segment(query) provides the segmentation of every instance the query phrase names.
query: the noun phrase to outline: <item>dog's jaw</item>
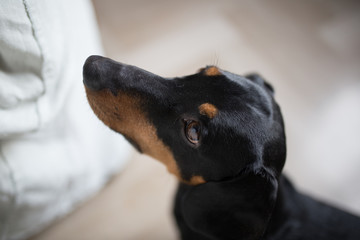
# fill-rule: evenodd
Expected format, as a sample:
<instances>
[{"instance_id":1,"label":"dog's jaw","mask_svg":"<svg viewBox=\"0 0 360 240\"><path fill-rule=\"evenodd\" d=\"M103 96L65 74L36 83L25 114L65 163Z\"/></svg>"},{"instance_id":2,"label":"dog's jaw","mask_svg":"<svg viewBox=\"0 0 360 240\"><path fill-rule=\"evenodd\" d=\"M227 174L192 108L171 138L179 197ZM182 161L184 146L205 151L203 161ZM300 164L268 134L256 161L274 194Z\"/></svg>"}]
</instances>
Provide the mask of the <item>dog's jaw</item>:
<instances>
[{"instance_id":1,"label":"dog's jaw","mask_svg":"<svg viewBox=\"0 0 360 240\"><path fill-rule=\"evenodd\" d=\"M165 145L157 135L157 131L147 118L145 112L141 111L141 100L124 92L113 95L110 90L105 89L98 91L90 90L85 84L86 93L89 104L97 117L107 126L114 131L123 135L131 142L136 143L136 148L141 152L152 157L165 165L169 173L173 174L180 181L190 185L196 185L206 183L202 176L193 176L189 181L182 178L179 168L169 147Z\"/></svg>"}]
</instances>

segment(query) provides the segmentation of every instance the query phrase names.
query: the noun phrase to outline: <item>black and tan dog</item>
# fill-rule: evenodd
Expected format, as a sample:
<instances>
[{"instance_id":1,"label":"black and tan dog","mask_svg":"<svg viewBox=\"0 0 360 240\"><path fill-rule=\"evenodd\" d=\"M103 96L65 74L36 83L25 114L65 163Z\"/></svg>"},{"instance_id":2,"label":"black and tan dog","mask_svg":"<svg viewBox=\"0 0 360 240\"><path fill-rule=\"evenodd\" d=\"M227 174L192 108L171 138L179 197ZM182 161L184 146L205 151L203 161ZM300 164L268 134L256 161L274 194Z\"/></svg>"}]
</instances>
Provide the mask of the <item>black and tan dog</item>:
<instances>
[{"instance_id":1,"label":"black and tan dog","mask_svg":"<svg viewBox=\"0 0 360 240\"><path fill-rule=\"evenodd\" d=\"M133 66L122 64L101 56L91 56L86 61L83 72L88 100L97 117L113 130L122 134L141 152L150 155L165 164L169 172L175 175L180 181L175 201L175 217L181 233L181 238L185 240L220 239L272 239L276 240L311 239L327 239L360 239L360 218L319 202L297 192L281 173L285 162L286 150L284 127L281 112L273 97L273 88L258 75L239 76L212 66L202 69L196 74L180 78L166 79Z\"/></svg>"}]
</instances>

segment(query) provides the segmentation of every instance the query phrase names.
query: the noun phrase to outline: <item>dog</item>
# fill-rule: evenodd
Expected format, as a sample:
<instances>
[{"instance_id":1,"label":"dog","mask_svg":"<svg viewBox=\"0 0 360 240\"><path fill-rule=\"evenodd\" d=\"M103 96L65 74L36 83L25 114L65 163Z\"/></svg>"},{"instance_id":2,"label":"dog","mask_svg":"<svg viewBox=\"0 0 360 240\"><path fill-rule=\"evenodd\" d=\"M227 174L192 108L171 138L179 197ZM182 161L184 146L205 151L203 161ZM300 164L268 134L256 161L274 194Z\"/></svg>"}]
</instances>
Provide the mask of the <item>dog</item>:
<instances>
[{"instance_id":1,"label":"dog","mask_svg":"<svg viewBox=\"0 0 360 240\"><path fill-rule=\"evenodd\" d=\"M286 142L283 120L279 105L274 101L274 88L258 74L241 76L223 70L215 66L208 66L189 76L172 78L164 78L133 66L120 63L102 56L90 56L85 62L83 70L83 80L89 104L99 119L111 129L123 135L139 152L149 155L163 163L171 173L180 180L174 203L174 214L182 239L187 240L261 239L278 240L299 240L360 239L360 218L356 216L320 202L298 192L282 173L286 155Z\"/></svg>"}]
</instances>

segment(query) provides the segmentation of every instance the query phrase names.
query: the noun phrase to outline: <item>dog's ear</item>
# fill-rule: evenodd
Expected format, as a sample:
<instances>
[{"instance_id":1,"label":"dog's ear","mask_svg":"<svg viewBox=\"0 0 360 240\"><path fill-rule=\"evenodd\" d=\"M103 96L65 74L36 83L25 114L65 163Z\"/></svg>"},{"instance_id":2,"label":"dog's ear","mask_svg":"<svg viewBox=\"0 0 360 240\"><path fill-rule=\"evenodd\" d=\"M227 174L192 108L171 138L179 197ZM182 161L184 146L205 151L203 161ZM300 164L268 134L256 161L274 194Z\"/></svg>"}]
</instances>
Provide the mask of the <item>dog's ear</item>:
<instances>
[{"instance_id":1,"label":"dog's ear","mask_svg":"<svg viewBox=\"0 0 360 240\"><path fill-rule=\"evenodd\" d=\"M245 75L245 77L253 81L254 82L259 83L257 84L262 85L264 86L273 94L274 94L274 90L273 86L269 83L260 75L256 73L253 73Z\"/></svg>"},{"instance_id":2,"label":"dog's ear","mask_svg":"<svg viewBox=\"0 0 360 240\"><path fill-rule=\"evenodd\" d=\"M182 206L184 219L188 225L192 230L214 239L257 239L261 238L265 231L275 204L277 193L277 180L271 176L265 170L257 173L251 172L245 173L238 177L227 181L217 182L210 182L193 187L183 198Z\"/></svg>"}]
</instances>

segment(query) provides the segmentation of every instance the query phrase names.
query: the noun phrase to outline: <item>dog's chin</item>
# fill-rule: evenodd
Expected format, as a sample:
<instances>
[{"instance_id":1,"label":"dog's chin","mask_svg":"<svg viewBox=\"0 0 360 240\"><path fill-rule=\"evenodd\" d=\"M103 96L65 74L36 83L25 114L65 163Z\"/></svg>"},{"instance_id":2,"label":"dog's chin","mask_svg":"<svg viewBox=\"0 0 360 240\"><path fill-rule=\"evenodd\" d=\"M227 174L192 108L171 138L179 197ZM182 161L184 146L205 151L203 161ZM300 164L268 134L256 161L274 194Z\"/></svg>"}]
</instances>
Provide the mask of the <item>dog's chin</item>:
<instances>
[{"instance_id":1,"label":"dog's chin","mask_svg":"<svg viewBox=\"0 0 360 240\"><path fill-rule=\"evenodd\" d=\"M98 118L100 120L106 125L110 127L111 128L107 123L111 122L110 118L106 109L98 100L97 102L97 95L95 91L91 90L86 87L86 94L88 102L91 108L94 113Z\"/></svg>"}]
</instances>

